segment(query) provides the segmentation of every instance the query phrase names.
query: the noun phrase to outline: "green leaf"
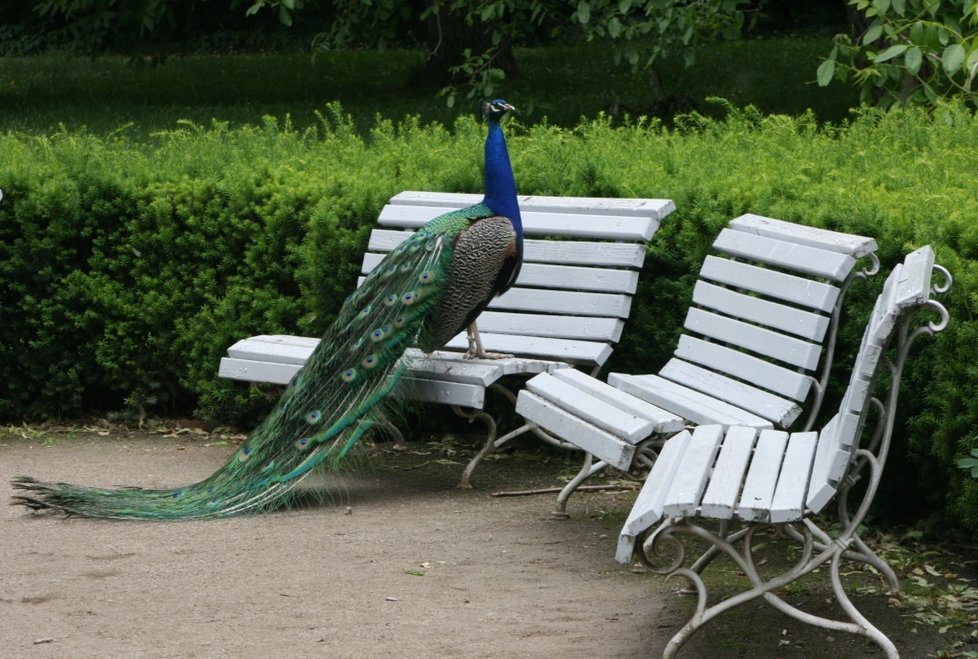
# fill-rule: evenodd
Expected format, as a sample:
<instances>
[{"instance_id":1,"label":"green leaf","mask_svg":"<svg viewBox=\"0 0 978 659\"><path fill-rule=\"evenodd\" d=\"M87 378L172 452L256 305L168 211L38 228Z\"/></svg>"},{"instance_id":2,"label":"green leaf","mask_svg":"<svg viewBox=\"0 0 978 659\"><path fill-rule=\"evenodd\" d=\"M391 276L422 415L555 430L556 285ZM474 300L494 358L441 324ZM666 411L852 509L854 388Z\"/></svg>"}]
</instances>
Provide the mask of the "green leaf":
<instances>
[{"instance_id":1,"label":"green leaf","mask_svg":"<svg viewBox=\"0 0 978 659\"><path fill-rule=\"evenodd\" d=\"M827 59L819 65L817 72L817 81L819 86L824 87L828 85L834 76L836 63L834 59Z\"/></svg>"},{"instance_id":2,"label":"green leaf","mask_svg":"<svg viewBox=\"0 0 978 659\"><path fill-rule=\"evenodd\" d=\"M623 28L620 22L617 17L612 17L609 21L607 27L608 32L612 39L617 38L622 32Z\"/></svg>"},{"instance_id":3,"label":"green leaf","mask_svg":"<svg viewBox=\"0 0 978 659\"><path fill-rule=\"evenodd\" d=\"M632 0L620 0L619 5L619 10L621 14L627 14L630 9L632 4Z\"/></svg>"},{"instance_id":4,"label":"green leaf","mask_svg":"<svg viewBox=\"0 0 978 659\"><path fill-rule=\"evenodd\" d=\"M945 49L942 55L942 63L947 73L952 74L956 72L961 66L965 58L965 51L961 44L952 44Z\"/></svg>"},{"instance_id":5,"label":"green leaf","mask_svg":"<svg viewBox=\"0 0 978 659\"><path fill-rule=\"evenodd\" d=\"M913 23L909 32L911 42L916 45L924 45L925 41L924 24L918 21Z\"/></svg>"},{"instance_id":6,"label":"green leaf","mask_svg":"<svg viewBox=\"0 0 978 659\"><path fill-rule=\"evenodd\" d=\"M874 0L873 4L876 8L880 14L885 14L889 9L891 4L890 0Z\"/></svg>"},{"instance_id":7,"label":"green leaf","mask_svg":"<svg viewBox=\"0 0 978 659\"><path fill-rule=\"evenodd\" d=\"M913 47L906 51L904 62L906 68L912 75L916 75L920 68L922 63L922 58L923 54L920 48L916 47Z\"/></svg>"},{"instance_id":8,"label":"green leaf","mask_svg":"<svg viewBox=\"0 0 978 659\"><path fill-rule=\"evenodd\" d=\"M578 4L577 11L577 15L578 21L582 24L587 24L590 19L590 7L589 3L584 0L580 0Z\"/></svg>"},{"instance_id":9,"label":"green leaf","mask_svg":"<svg viewBox=\"0 0 978 659\"><path fill-rule=\"evenodd\" d=\"M909 47L907 44L898 44L887 48L873 57L873 61L879 63L887 61L896 57L904 53Z\"/></svg>"},{"instance_id":10,"label":"green leaf","mask_svg":"<svg viewBox=\"0 0 978 659\"><path fill-rule=\"evenodd\" d=\"M282 24L290 27L292 24L292 14L284 4L279 6L279 20Z\"/></svg>"},{"instance_id":11,"label":"green leaf","mask_svg":"<svg viewBox=\"0 0 978 659\"><path fill-rule=\"evenodd\" d=\"M869 44L877 40L881 35L883 30L883 26L881 22L876 22L863 34L862 42L864 45Z\"/></svg>"},{"instance_id":12,"label":"green leaf","mask_svg":"<svg viewBox=\"0 0 978 659\"><path fill-rule=\"evenodd\" d=\"M900 16L904 16L906 8L906 0L892 0L892 7L895 12Z\"/></svg>"},{"instance_id":13,"label":"green leaf","mask_svg":"<svg viewBox=\"0 0 978 659\"><path fill-rule=\"evenodd\" d=\"M973 69L978 62L978 46L968 54L966 60L965 65L969 71Z\"/></svg>"}]
</instances>

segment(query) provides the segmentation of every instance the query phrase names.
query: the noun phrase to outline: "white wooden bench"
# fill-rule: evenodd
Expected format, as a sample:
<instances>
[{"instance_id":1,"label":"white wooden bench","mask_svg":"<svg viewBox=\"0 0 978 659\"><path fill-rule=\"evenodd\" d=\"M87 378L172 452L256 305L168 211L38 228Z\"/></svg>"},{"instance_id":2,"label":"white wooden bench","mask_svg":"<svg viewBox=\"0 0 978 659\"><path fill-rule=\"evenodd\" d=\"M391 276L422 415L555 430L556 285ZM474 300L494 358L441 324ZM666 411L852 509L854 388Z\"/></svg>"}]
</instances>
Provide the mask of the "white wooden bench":
<instances>
[{"instance_id":1,"label":"white wooden bench","mask_svg":"<svg viewBox=\"0 0 978 659\"><path fill-rule=\"evenodd\" d=\"M852 279L876 273L878 265L875 240L749 214L734 219L718 236L699 273L692 300L673 358L656 374L636 375L612 373L605 382L578 372L554 372L533 377L519 395L516 411L549 433L582 448L588 454L581 472L562 490L555 515L566 516L566 499L582 481L610 465L623 471L651 465L662 440L688 424L745 425L760 428L787 428L798 421L807 430L817 414L830 373L839 318L845 293ZM863 257L869 260L867 268L856 268ZM805 403L808 414L800 420Z\"/></svg>"},{"instance_id":2,"label":"white wooden bench","mask_svg":"<svg viewBox=\"0 0 978 659\"><path fill-rule=\"evenodd\" d=\"M824 628L868 636L890 657L899 656L893 643L858 611L847 596L839 573L843 557L876 566L895 591L899 585L894 571L862 542L857 531L873 500L890 446L902 370L909 348L917 337L943 330L949 318L943 306L931 298L931 293L948 291L952 282L948 271L934 263L934 254L929 245L910 254L889 276L873 310L837 414L818 432L789 432L738 425L699 425L693 432L685 431L666 441L624 525L618 542L617 561L629 564L638 543L638 557L656 572L686 576L697 590L698 602L691 620L672 638L663 655L669 658L702 625L729 608L758 597L798 620ZM783 600L775 590L820 568L829 577L836 599L849 620L833 620L800 610ZM783 572L767 577L760 575L755 554L757 532L774 526L786 540L801 544L800 558ZM751 584L745 591L708 606L707 589L701 573L721 551L734 560ZM835 499L842 530L823 530L812 519ZM708 542L710 549L689 568L684 568L684 537ZM880 399L873 398L873 385L885 362L889 372L889 388ZM927 307L939 313L939 319L913 328L912 311ZM871 407L877 409L875 431L859 443ZM850 489L864 475L869 480L859 501L848 501L863 491ZM675 557L667 566L653 564L666 554ZM942 278L932 287L932 271L940 272Z\"/></svg>"},{"instance_id":3,"label":"white wooden bench","mask_svg":"<svg viewBox=\"0 0 978 659\"><path fill-rule=\"evenodd\" d=\"M660 199L621 199L524 196L519 199L526 238L523 268L516 286L493 302L477 321L486 350L514 354L515 358L499 360L461 360L467 345L464 332L452 339L444 350L427 356L415 349L405 354L412 364L394 392L399 398L451 405L459 415L485 422L488 430L486 445L466 468L461 485L467 486L473 469L488 452L516 436L536 428L529 423L497 440L494 419L483 411L487 389L493 388L515 401L515 395L500 386L498 380L511 375L531 375L576 366L595 372L607 360L621 336L645 257L647 241L654 235L662 218L674 210L672 201ZM240 380L284 384L301 368L318 342L316 338L262 335L244 339L232 345L220 365L219 376ZM372 231L361 268L364 276L417 228L439 214L481 201L481 195L409 192L395 195L381 212L377 227ZM540 432L542 438L558 443Z\"/></svg>"}]
</instances>

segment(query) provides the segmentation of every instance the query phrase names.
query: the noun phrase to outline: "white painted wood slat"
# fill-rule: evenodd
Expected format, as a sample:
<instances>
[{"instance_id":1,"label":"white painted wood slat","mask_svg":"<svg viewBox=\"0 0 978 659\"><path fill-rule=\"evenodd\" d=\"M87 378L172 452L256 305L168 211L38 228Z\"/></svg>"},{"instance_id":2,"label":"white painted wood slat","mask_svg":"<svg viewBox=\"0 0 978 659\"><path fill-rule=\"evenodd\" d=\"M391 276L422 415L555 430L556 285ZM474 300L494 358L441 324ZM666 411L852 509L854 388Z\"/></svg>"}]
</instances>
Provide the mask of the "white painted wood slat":
<instances>
[{"instance_id":1,"label":"white painted wood slat","mask_svg":"<svg viewBox=\"0 0 978 659\"><path fill-rule=\"evenodd\" d=\"M522 267L516 284L521 286L573 290L620 293L634 293L637 288L639 272L631 270L559 265L536 263L525 263ZM368 274L386 257L385 253L366 252L362 258L361 273Z\"/></svg>"},{"instance_id":2,"label":"white painted wood slat","mask_svg":"<svg viewBox=\"0 0 978 659\"><path fill-rule=\"evenodd\" d=\"M759 435L741 494L736 513L737 517L746 521L767 521L789 433L775 430L763 430Z\"/></svg>"},{"instance_id":3,"label":"white painted wood slat","mask_svg":"<svg viewBox=\"0 0 978 659\"><path fill-rule=\"evenodd\" d=\"M616 388L578 370L569 368L554 371L553 376L573 386L595 398L615 406L616 408L653 422L653 432L660 433L680 432L684 427L684 420L680 417Z\"/></svg>"},{"instance_id":4,"label":"white painted wood slat","mask_svg":"<svg viewBox=\"0 0 978 659\"><path fill-rule=\"evenodd\" d=\"M644 262L645 252L643 243L613 242L601 242L574 240L552 240L528 239L524 242L524 263L548 263L568 265L584 265L629 268L640 268ZM367 253L376 253L365 261L362 272L367 272L374 267L381 257L412 235L414 231L382 229L373 229L368 244Z\"/></svg>"},{"instance_id":5,"label":"white painted wood slat","mask_svg":"<svg viewBox=\"0 0 978 659\"><path fill-rule=\"evenodd\" d=\"M644 262L646 252L644 243L549 240L527 239L524 243L524 264L535 262L582 265L641 268Z\"/></svg>"},{"instance_id":6,"label":"white painted wood slat","mask_svg":"<svg viewBox=\"0 0 978 659\"><path fill-rule=\"evenodd\" d=\"M585 213L573 213L525 209L521 207L521 216L525 235L576 236L584 238L629 241L644 241L652 237L659 225L659 218ZM412 205L386 205L379 215L379 224L389 227L418 228L430 220L450 210L444 207Z\"/></svg>"},{"instance_id":7,"label":"white painted wood slat","mask_svg":"<svg viewBox=\"0 0 978 659\"><path fill-rule=\"evenodd\" d=\"M603 364L611 354L612 348L608 343L575 340L553 339L542 337L487 333L479 331L484 347L488 351L543 358L574 363ZM465 351L468 346L465 334L461 333L445 344L447 349Z\"/></svg>"},{"instance_id":8,"label":"white painted wood slat","mask_svg":"<svg viewBox=\"0 0 978 659\"><path fill-rule=\"evenodd\" d=\"M484 311L477 320L480 331L504 334L513 334L594 341L617 342L620 338L625 322L619 318L519 313L496 311Z\"/></svg>"},{"instance_id":9,"label":"white painted wood slat","mask_svg":"<svg viewBox=\"0 0 978 659\"><path fill-rule=\"evenodd\" d=\"M748 213L736 218L729 223L730 228L762 236L780 239L847 254L859 258L877 250L876 241L872 238L808 226Z\"/></svg>"},{"instance_id":10,"label":"white painted wood slat","mask_svg":"<svg viewBox=\"0 0 978 659\"><path fill-rule=\"evenodd\" d=\"M739 261L708 255L700 271L700 277L757 293L773 298L829 313L833 310L841 290L833 285Z\"/></svg>"},{"instance_id":11,"label":"white painted wood slat","mask_svg":"<svg viewBox=\"0 0 978 659\"><path fill-rule=\"evenodd\" d=\"M739 426L730 428L726 433L707 488L701 503L701 513L712 518L723 519L732 519L740 491L758 432L756 429Z\"/></svg>"},{"instance_id":12,"label":"white painted wood slat","mask_svg":"<svg viewBox=\"0 0 978 659\"><path fill-rule=\"evenodd\" d=\"M697 308L690 308L683 326L692 332L734 345L751 351L792 365L801 367L811 371L817 367L821 351L821 346L804 340Z\"/></svg>"},{"instance_id":13,"label":"white painted wood slat","mask_svg":"<svg viewBox=\"0 0 978 659\"><path fill-rule=\"evenodd\" d=\"M410 348L404 353L409 365L408 375L416 377L453 381L489 386L497 380L508 375L523 374L535 374L548 372L571 367L564 362L520 357L497 360L466 360L459 352L437 351L429 355L416 348Z\"/></svg>"},{"instance_id":14,"label":"white painted wood slat","mask_svg":"<svg viewBox=\"0 0 978 659\"><path fill-rule=\"evenodd\" d=\"M747 384L678 359L672 359L660 370L659 376L731 404L769 420L780 427L787 427L801 412L801 407L791 400L785 399Z\"/></svg>"},{"instance_id":15,"label":"white painted wood slat","mask_svg":"<svg viewBox=\"0 0 978 659\"><path fill-rule=\"evenodd\" d=\"M405 375L396 384L392 394L399 399L423 402L433 402L446 405L456 405L469 408L480 409L484 406L485 390L484 386L454 382L450 382L420 378L415 378Z\"/></svg>"},{"instance_id":16,"label":"white painted wood slat","mask_svg":"<svg viewBox=\"0 0 978 659\"><path fill-rule=\"evenodd\" d=\"M619 373L611 373L608 378L609 384L680 416L695 424L743 425L761 428L767 428L773 426L770 421L712 397L679 385L656 375L645 375L635 376Z\"/></svg>"},{"instance_id":17,"label":"white painted wood slat","mask_svg":"<svg viewBox=\"0 0 978 659\"><path fill-rule=\"evenodd\" d=\"M573 197L534 195L519 195L518 200L521 209L572 213L582 211L589 213L661 218L675 210L675 204L669 199ZM394 205L416 205L439 206L446 208L460 208L478 203L484 198L481 194L416 191L404 191L391 198L390 203Z\"/></svg>"},{"instance_id":18,"label":"white painted wood slat","mask_svg":"<svg viewBox=\"0 0 978 659\"><path fill-rule=\"evenodd\" d=\"M566 439L596 457L621 470L627 470L631 463L635 450L634 446L572 414L568 414L558 406L524 389L518 395L515 411L526 419L535 423L557 436Z\"/></svg>"},{"instance_id":19,"label":"white painted wood slat","mask_svg":"<svg viewBox=\"0 0 978 659\"><path fill-rule=\"evenodd\" d=\"M713 245L715 249L736 256L750 259L782 268L840 281L845 280L855 264L855 259L848 255L789 242L763 237L729 229L723 229Z\"/></svg>"},{"instance_id":20,"label":"white painted wood slat","mask_svg":"<svg viewBox=\"0 0 978 659\"><path fill-rule=\"evenodd\" d=\"M771 523L778 523L798 520L802 518L805 507L805 501L810 478L818 434L814 432L802 432L789 435L788 443L771 506L770 519Z\"/></svg>"},{"instance_id":21,"label":"white painted wood slat","mask_svg":"<svg viewBox=\"0 0 978 659\"><path fill-rule=\"evenodd\" d=\"M696 513L702 496L724 432L723 427L718 425L700 425L693 432L693 436L679 464L676 468L677 472L664 502L664 513L671 516L688 516Z\"/></svg>"},{"instance_id":22,"label":"white painted wood slat","mask_svg":"<svg viewBox=\"0 0 978 659\"><path fill-rule=\"evenodd\" d=\"M559 378L549 374L543 374L529 380L525 388L534 394L562 409L571 410L574 415L599 428L609 432L631 444L635 444L652 434L655 429L653 422L603 401L590 396L586 392Z\"/></svg>"},{"instance_id":23,"label":"white painted wood slat","mask_svg":"<svg viewBox=\"0 0 978 659\"><path fill-rule=\"evenodd\" d=\"M286 335L260 335L240 340L228 348L228 353L230 357L244 360L248 359L303 366L319 342L319 339Z\"/></svg>"},{"instance_id":24,"label":"white painted wood slat","mask_svg":"<svg viewBox=\"0 0 978 659\"><path fill-rule=\"evenodd\" d=\"M244 381L266 382L281 385L287 384L297 372L301 369L301 365L226 357L221 359L219 366L218 375L225 378Z\"/></svg>"},{"instance_id":25,"label":"white painted wood slat","mask_svg":"<svg viewBox=\"0 0 978 659\"><path fill-rule=\"evenodd\" d=\"M488 308L518 311L538 312L545 309L556 314L628 318L632 297L626 294L594 293L575 291L562 291L531 288L514 287L501 296L495 298L489 303ZM363 278L359 278L357 286L363 285Z\"/></svg>"},{"instance_id":26,"label":"white painted wood slat","mask_svg":"<svg viewBox=\"0 0 978 659\"><path fill-rule=\"evenodd\" d=\"M806 374L797 372L722 345L686 335L682 335L675 353L676 357L699 364L742 380L751 382L770 391L797 401L806 400L814 378Z\"/></svg>"},{"instance_id":27,"label":"white painted wood slat","mask_svg":"<svg viewBox=\"0 0 978 659\"><path fill-rule=\"evenodd\" d=\"M665 498L678 471L677 467L691 441L691 433L686 430L666 441L634 503L621 532L616 553L616 559L619 563L626 564L630 563L634 549L635 538L662 518Z\"/></svg>"},{"instance_id":28,"label":"white painted wood slat","mask_svg":"<svg viewBox=\"0 0 978 659\"><path fill-rule=\"evenodd\" d=\"M631 297L623 294L593 293L514 287L501 296L495 298L488 307L496 309L522 310L536 312L543 309L559 314L590 316L608 316L627 318L630 311Z\"/></svg>"},{"instance_id":29,"label":"white painted wood slat","mask_svg":"<svg viewBox=\"0 0 978 659\"><path fill-rule=\"evenodd\" d=\"M698 305L739 319L789 333L811 341L821 342L829 325L829 318L821 315L741 293L700 280L694 285L693 302Z\"/></svg>"}]
</instances>

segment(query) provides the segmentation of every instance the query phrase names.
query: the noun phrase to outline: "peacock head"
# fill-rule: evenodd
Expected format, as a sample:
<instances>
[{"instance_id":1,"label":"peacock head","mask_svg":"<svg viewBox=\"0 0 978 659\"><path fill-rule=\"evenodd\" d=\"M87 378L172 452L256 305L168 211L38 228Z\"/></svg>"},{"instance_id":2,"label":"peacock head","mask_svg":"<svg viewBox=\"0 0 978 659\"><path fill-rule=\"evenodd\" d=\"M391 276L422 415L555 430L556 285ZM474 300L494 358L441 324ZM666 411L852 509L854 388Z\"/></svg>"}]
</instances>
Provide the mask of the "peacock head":
<instances>
[{"instance_id":1,"label":"peacock head","mask_svg":"<svg viewBox=\"0 0 978 659\"><path fill-rule=\"evenodd\" d=\"M517 110L503 99L494 99L489 101L484 101L482 105L483 114L487 119L498 122L504 116L508 113Z\"/></svg>"}]
</instances>

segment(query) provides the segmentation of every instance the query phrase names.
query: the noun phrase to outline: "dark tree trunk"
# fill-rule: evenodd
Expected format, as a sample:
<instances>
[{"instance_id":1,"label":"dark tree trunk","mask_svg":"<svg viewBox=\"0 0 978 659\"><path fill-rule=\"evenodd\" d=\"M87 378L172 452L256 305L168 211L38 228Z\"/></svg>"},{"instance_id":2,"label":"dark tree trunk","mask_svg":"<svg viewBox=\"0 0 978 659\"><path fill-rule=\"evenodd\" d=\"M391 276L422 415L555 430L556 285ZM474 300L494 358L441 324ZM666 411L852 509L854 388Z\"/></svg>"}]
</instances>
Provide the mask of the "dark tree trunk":
<instances>
[{"instance_id":1,"label":"dark tree trunk","mask_svg":"<svg viewBox=\"0 0 978 659\"><path fill-rule=\"evenodd\" d=\"M855 40L865 33L869 26L869 22L866 18L864 14L848 3L843 0L845 4L850 36Z\"/></svg>"},{"instance_id":2,"label":"dark tree trunk","mask_svg":"<svg viewBox=\"0 0 978 659\"><path fill-rule=\"evenodd\" d=\"M451 13L444 9L439 14L430 16L425 22L425 43L429 55L425 70L425 78L437 84L447 84L464 82L467 76L463 73L453 74L451 69L464 63L466 59L464 52L467 48L474 54L486 52L492 47L491 35L487 26L478 22L468 25L463 13ZM510 40L504 37L491 64L492 67L502 69L508 77L517 77L518 71ZM430 5L432 0L426 0L426 5Z\"/></svg>"}]
</instances>

